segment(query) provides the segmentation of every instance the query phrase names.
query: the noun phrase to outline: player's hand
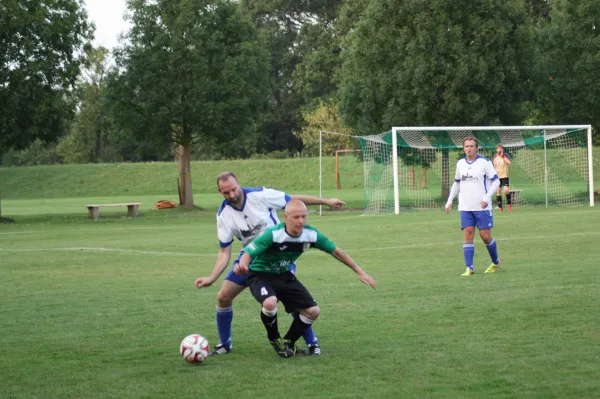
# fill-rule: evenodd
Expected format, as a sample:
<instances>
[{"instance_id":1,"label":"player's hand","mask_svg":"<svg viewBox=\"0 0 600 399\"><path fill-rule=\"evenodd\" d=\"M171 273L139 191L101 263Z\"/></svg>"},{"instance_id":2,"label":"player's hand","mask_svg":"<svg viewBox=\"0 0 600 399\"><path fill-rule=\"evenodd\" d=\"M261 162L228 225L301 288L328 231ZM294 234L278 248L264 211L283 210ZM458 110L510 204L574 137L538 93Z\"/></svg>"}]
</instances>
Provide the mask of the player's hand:
<instances>
[{"instance_id":1,"label":"player's hand","mask_svg":"<svg viewBox=\"0 0 600 399\"><path fill-rule=\"evenodd\" d=\"M481 207L481 209L483 209L487 208L488 204L489 203L484 200L483 199L480 203Z\"/></svg>"},{"instance_id":2,"label":"player's hand","mask_svg":"<svg viewBox=\"0 0 600 399\"><path fill-rule=\"evenodd\" d=\"M336 209L341 209L346 203L336 198L330 198L325 200L326 204L330 207Z\"/></svg>"},{"instance_id":3,"label":"player's hand","mask_svg":"<svg viewBox=\"0 0 600 399\"><path fill-rule=\"evenodd\" d=\"M198 288L202 288L211 286L215 281L216 280L210 277L200 277L195 280L195 286Z\"/></svg>"},{"instance_id":4,"label":"player's hand","mask_svg":"<svg viewBox=\"0 0 600 399\"><path fill-rule=\"evenodd\" d=\"M233 271L238 275L243 275L248 273L249 269L250 268L246 265L243 265L239 263L234 266Z\"/></svg>"},{"instance_id":5,"label":"player's hand","mask_svg":"<svg viewBox=\"0 0 600 399\"><path fill-rule=\"evenodd\" d=\"M360 280L360 281L374 289L376 288L376 283L374 279L369 275L366 273L362 273L358 275Z\"/></svg>"},{"instance_id":6,"label":"player's hand","mask_svg":"<svg viewBox=\"0 0 600 399\"><path fill-rule=\"evenodd\" d=\"M452 204L447 204L445 207L445 212L447 215L450 211L452 207Z\"/></svg>"}]
</instances>

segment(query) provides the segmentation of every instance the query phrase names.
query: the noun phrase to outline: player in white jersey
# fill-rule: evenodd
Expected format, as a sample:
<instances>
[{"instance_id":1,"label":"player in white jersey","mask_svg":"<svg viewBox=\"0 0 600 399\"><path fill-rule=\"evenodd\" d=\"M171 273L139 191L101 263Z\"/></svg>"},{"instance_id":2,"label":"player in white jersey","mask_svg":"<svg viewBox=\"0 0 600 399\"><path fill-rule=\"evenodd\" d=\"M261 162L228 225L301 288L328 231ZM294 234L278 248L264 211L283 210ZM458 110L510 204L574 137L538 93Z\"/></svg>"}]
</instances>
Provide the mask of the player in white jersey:
<instances>
[{"instance_id":1,"label":"player in white jersey","mask_svg":"<svg viewBox=\"0 0 600 399\"><path fill-rule=\"evenodd\" d=\"M499 186L499 180L492 163L488 159L478 155L478 139L472 135L464 139L463 146L466 157L457 161L455 179L445 208L446 214L451 210L453 200L458 193L458 205L461 221L461 228L464 234L463 251L466 269L462 276L469 276L474 274L473 260L474 256L474 244L475 226L479 231L480 237L486 245L492 261L492 263L484 273L492 273L497 271L500 265L496 242L492 236L493 221L491 201L491 196Z\"/></svg>"},{"instance_id":2,"label":"player in white jersey","mask_svg":"<svg viewBox=\"0 0 600 399\"><path fill-rule=\"evenodd\" d=\"M298 195L291 196L281 191L264 188L241 188L238 180L232 172L223 172L217 178L218 189L225 199L222 204L217 214L217 232L220 248L215 265L210 276L196 278L195 285L199 288L207 287L213 284L228 266L231 256L231 245L236 237L245 246L267 229L279 223L276 210L285 208L286 204L292 199L297 199L308 205L327 205L333 208L341 208L345 203L336 198L324 199L310 196ZM241 276L230 270L226 277L218 294L216 318L220 341L211 355L226 354L231 352L231 328L233 316L233 299L247 287L247 275ZM322 352L317 339L311 327L303 336L308 346L309 354L318 355ZM243 250L233 264L234 268L243 254Z\"/></svg>"}]
</instances>

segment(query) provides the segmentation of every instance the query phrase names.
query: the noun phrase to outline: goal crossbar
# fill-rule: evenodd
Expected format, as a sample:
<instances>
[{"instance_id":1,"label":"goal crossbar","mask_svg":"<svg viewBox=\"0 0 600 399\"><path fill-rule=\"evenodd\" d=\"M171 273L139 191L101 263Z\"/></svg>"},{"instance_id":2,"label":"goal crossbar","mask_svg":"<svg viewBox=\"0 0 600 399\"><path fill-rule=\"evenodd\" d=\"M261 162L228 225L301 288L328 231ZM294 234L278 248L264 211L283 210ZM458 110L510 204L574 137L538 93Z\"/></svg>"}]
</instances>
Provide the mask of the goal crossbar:
<instances>
[{"instance_id":1,"label":"goal crossbar","mask_svg":"<svg viewBox=\"0 0 600 399\"><path fill-rule=\"evenodd\" d=\"M591 138L592 130L590 124L575 124L570 125L500 126L435 126L393 127L391 131L377 135L359 137L363 150L367 147L373 146L375 160L379 167L379 173L374 191L385 203L385 176L392 177L394 213L399 213L400 206L399 187L399 160L402 160L403 173L407 173L407 168L411 169L411 188L414 177L414 166L424 165L423 172L433 165L438 166L440 158L435 156L436 151L461 151L463 139L471 134L479 138L481 148L489 151L500 143L521 155L520 159L529 163L523 166L534 168L535 175L528 176L540 187L545 186L546 194L546 206L548 206L548 185L553 199L562 195L565 203L576 202L574 197L569 193L570 187L562 183L561 169L556 175L554 165L548 165L555 161L557 155L566 156L565 161L574 162L572 166L587 181L590 207L594 205L592 142ZM389 173L383 168L386 148L389 148ZM365 184L367 184L368 172L365 168ZM403 155L398 154L402 148ZM419 194L408 192L413 196ZM581 150L574 150L575 146Z\"/></svg>"}]
</instances>

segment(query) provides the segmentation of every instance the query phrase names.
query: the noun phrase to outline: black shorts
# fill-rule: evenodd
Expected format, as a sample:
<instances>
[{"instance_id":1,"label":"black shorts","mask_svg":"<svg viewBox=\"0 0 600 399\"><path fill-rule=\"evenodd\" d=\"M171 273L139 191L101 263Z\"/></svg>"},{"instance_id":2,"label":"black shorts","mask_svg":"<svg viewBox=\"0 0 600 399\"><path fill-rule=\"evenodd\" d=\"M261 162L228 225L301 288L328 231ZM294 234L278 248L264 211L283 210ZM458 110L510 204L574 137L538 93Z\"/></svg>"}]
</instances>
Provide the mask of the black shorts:
<instances>
[{"instance_id":1,"label":"black shorts","mask_svg":"<svg viewBox=\"0 0 600 399\"><path fill-rule=\"evenodd\" d=\"M500 187L507 186L509 186L509 178L507 177L505 178L500 178Z\"/></svg>"},{"instance_id":2,"label":"black shorts","mask_svg":"<svg viewBox=\"0 0 600 399\"><path fill-rule=\"evenodd\" d=\"M285 306L286 312L290 313L297 310L307 309L318 305L308 291L299 280L297 280L294 274L290 272L282 274L274 274L249 271L248 278L248 286L255 299L262 305L265 299L271 296L276 296Z\"/></svg>"}]
</instances>

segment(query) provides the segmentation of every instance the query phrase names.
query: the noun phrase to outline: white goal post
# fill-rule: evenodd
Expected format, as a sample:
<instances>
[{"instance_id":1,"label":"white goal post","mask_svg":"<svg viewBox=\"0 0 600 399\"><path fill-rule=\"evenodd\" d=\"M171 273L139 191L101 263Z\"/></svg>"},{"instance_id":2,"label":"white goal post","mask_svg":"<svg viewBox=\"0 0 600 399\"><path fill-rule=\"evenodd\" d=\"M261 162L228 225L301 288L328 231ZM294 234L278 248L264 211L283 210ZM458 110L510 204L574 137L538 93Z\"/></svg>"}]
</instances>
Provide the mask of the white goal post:
<instances>
[{"instance_id":1,"label":"white goal post","mask_svg":"<svg viewBox=\"0 0 600 399\"><path fill-rule=\"evenodd\" d=\"M509 168L510 186L519 202L516 206L580 206L586 204L594 207L594 190L591 125L543 125L539 126L474 126L452 127L395 127L390 131L377 135L359 137L363 153L365 193L365 213L372 214L393 212L398 215L401 208L420 209L442 209L453 176L456 161L463 156L462 143L465 137L472 135L479 139L481 155L491 158L497 144L502 144L513 162Z\"/></svg>"}]
</instances>

